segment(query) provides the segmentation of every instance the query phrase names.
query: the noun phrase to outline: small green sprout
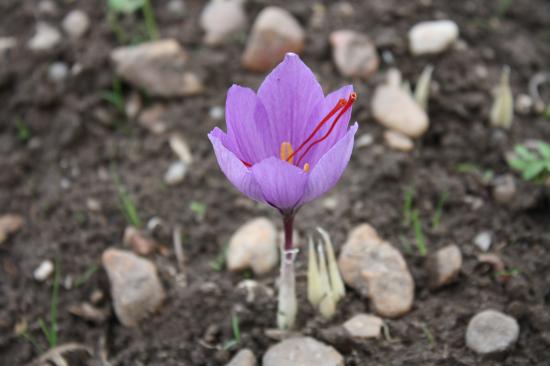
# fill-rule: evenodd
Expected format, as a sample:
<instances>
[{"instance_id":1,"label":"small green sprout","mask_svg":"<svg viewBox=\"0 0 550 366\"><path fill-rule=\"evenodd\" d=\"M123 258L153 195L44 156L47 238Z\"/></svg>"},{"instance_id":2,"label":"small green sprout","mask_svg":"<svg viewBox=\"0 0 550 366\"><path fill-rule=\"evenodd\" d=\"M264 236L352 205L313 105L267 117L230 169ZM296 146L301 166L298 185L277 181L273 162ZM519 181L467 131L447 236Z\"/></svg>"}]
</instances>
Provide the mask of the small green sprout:
<instances>
[{"instance_id":1,"label":"small green sprout","mask_svg":"<svg viewBox=\"0 0 550 366\"><path fill-rule=\"evenodd\" d=\"M550 144L541 141L537 144L536 149L531 149L524 145L519 144L514 148L515 155L507 159L510 166L522 174L522 178L527 181L543 182L550 174Z\"/></svg>"},{"instance_id":2,"label":"small green sprout","mask_svg":"<svg viewBox=\"0 0 550 366\"><path fill-rule=\"evenodd\" d=\"M411 221L411 215L414 198L415 194L415 190L414 186L410 186L408 187L407 187L404 194L403 215L403 223L405 226L409 226Z\"/></svg>"},{"instance_id":3,"label":"small green sprout","mask_svg":"<svg viewBox=\"0 0 550 366\"><path fill-rule=\"evenodd\" d=\"M443 208L444 205L448 197L448 192L443 192L438 201L435 212L432 219L432 230L437 230L440 224Z\"/></svg>"},{"instance_id":4,"label":"small green sprout","mask_svg":"<svg viewBox=\"0 0 550 366\"><path fill-rule=\"evenodd\" d=\"M116 78L113 81L111 90L104 91L102 94L102 98L106 101L113 105L117 111L124 115L126 114L125 109L125 99L122 90L122 83L120 79Z\"/></svg>"},{"instance_id":5,"label":"small green sprout","mask_svg":"<svg viewBox=\"0 0 550 366\"><path fill-rule=\"evenodd\" d=\"M218 272L222 270L224 268L226 261L227 253L228 249L228 245L225 245L220 252L217 257L214 261L210 262L210 267L214 270Z\"/></svg>"},{"instance_id":6,"label":"small green sprout","mask_svg":"<svg viewBox=\"0 0 550 366\"><path fill-rule=\"evenodd\" d=\"M471 163L461 163L456 166L456 170L460 173L473 174L479 177L482 182L486 184L490 182L494 177L494 172L490 169L485 170L475 164Z\"/></svg>"},{"instance_id":7,"label":"small green sprout","mask_svg":"<svg viewBox=\"0 0 550 366\"><path fill-rule=\"evenodd\" d=\"M94 263L79 277L75 280L74 288L78 288L88 281L99 269L100 268L99 264L95 263Z\"/></svg>"},{"instance_id":8,"label":"small green sprout","mask_svg":"<svg viewBox=\"0 0 550 366\"><path fill-rule=\"evenodd\" d=\"M521 271L517 268L514 267L507 270L500 271L495 273L496 278L497 277L504 278L508 278L513 277L519 274L520 272Z\"/></svg>"},{"instance_id":9,"label":"small green sprout","mask_svg":"<svg viewBox=\"0 0 550 366\"><path fill-rule=\"evenodd\" d=\"M31 135L30 130L25 122L21 117L17 117L15 121L15 126L17 130L17 138L22 142L27 142L30 138Z\"/></svg>"},{"instance_id":10,"label":"small green sprout","mask_svg":"<svg viewBox=\"0 0 550 366\"><path fill-rule=\"evenodd\" d=\"M115 169L113 167L112 172L112 176L117 190L119 201L120 208L122 212L128 223L137 228L141 228L141 221L139 217L137 209L132 198L122 183Z\"/></svg>"},{"instance_id":11,"label":"small green sprout","mask_svg":"<svg viewBox=\"0 0 550 366\"><path fill-rule=\"evenodd\" d=\"M500 83L498 87L490 114L490 121L492 126L508 129L510 128L513 121L514 113L514 102L509 80L510 76L510 68L506 65L502 71Z\"/></svg>"},{"instance_id":12,"label":"small green sprout","mask_svg":"<svg viewBox=\"0 0 550 366\"><path fill-rule=\"evenodd\" d=\"M50 306L50 314L49 325L41 318L39 320L39 325L47 340L50 348L56 347L58 343L58 330L59 330L57 321L59 298L59 290L61 278L60 271L60 263L58 258L55 262L54 278L52 292L52 296Z\"/></svg>"},{"instance_id":13,"label":"small green sprout","mask_svg":"<svg viewBox=\"0 0 550 366\"><path fill-rule=\"evenodd\" d=\"M430 91L431 82L433 70L434 70L433 66L429 65L424 68L424 69L417 82L414 93L414 97L418 104L425 110L427 110Z\"/></svg>"},{"instance_id":14,"label":"small green sprout","mask_svg":"<svg viewBox=\"0 0 550 366\"><path fill-rule=\"evenodd\" d=\"M136 11L141 10L143 15L148 38L152 40L159 38L159 33L153 7L150 0L108 0L107 5L108 6L107 15L108 21L119 42L125 43L128 39L118 20L118 15L130 15L135 13Z\"/></svg>"},{"instance_id":15,"label":"small green sprout","mask_svg":"<svg viewBox=\"0 0 550 366\"><path fill-rule=\"evenodd\" d=\"M428 327L425 323L422 323L421 326L423 332L429 342L432 346L435 346L435 338L432 333Z\"/></svg>"},{"instance_id":16,"label":"small green sprout","mask_svg":"<svg viewBox=\"0 0 550 366\"><path fill-rule=\"evenodd\" d=\"M233 338L225 342L223 347L225 350L229 349L233 347L241 342L241 335L240 328L239 319L236 313L233 313L232 316L231 321L231 325L233 334Z\"/></svg>"},{"instance_id":17,"label":"small green sprout","mask_svg":"<svg viewBox=\"0 0 550 366\"><path fill-rule=\"evenodd\" d=\"M206 212L206 206L204 203L197 201L192 201L189 207L191 211L195 214L196 218L200 221L202 221Z\"/></svg>"},{"instance_id":18,"label":"small green sprout","mask_svg":"<svg viewBox=\"0 0 550 366\"><path fill-rule=\"evenodd\" d=\"M414 209L412 213L412 222L418 251L420 256L424 257L427 253L426 240L423 232L422 225L419 215L418 209Z\"/></svg>"}]
</instances>

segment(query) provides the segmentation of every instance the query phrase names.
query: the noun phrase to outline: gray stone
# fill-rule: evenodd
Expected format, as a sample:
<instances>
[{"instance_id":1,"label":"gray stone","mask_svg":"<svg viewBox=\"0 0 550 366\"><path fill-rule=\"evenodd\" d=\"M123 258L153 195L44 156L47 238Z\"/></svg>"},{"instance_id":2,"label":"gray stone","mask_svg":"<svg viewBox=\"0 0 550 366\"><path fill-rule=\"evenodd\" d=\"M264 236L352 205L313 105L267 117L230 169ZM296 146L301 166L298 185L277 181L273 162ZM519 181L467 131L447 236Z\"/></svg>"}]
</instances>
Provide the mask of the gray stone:
<instances>
[{"instance_id":1,"label":"gray stone","mask_svg":"<svg viewBox=\"0 0 550 366\"><path fill-rule=\"evenodd\" d=\"M377 71L379 66L379 60L376 48L370 39L366 35L350 30L340 30L331 33L330 40L333 51L332 53L333 59L339 71L343 76L350 77L358 77L367 79Z\"/></svg>"},{"instance_id":2,"label":"gray stone","mask_svg":"<svg viewBox=\"0 0 550 366\"><path fill-rule=\"evenodd\" d=\"M440 20L436 21L429 21L418 23L410 30L408 35L409 39L409 44L411 52L415 55L430 54L434 54L439 53L447 49L458 39L459 31L457 24L455 22L448 20Z\"/></svg>"},{"instance_id":3,"label":"gray stone","mask_svg":"<svg viewBox=\"0 0 550 366\"><path fill-rule=\"evenodd\" d=\"M36 31L34 36L29 40L28 45L29 48L34 51L47 51L53 48L58 45L61 41L61 33L54 27L48 24L43 22L39 22L36 26Z\"/></svg>"},{"instance_id":4,"label":"gray stone","mask_svg":"<svg viewBox=\"0 0 550 366\"><path fill-rule=\"evenodd\" d=\"M474 316L469 322L466 333L466 343L469 348L480 354L489 354L502 352L511 348L519 337L519 325L515 319L498 311L492 310L485 310Z\"/></svg>"},{"instance_id":5,"label":"gray stone","mask_svg":"<svg viewBox=\"0 0 550 366\"><path fill-rule=\"evenodd\" d=\"M51 64L48 70L48 77L51 81L56 82L61 82L65 80L69 72L69 69L66 63L62 62L53 62L55 63Z\"/></svg>"},{"instance_id":6,"label":"gray stone","mask_svg":"<svg viewBox=\"0 0 550 366\"><path fill-rule=\"evenodd\" d=\"M174 39L165 39L141 44L136 46L127 46L114 49L111 53L111 58L115 65L116 73L122 78L138 87L145 88L152 96L167 97L172 97L192 95L200 93L203 88L202 83L196 75L186 70L187 54Z\"/></svg>"},{"instance_id":7,"label":"gray stone","mask_svg":"<svg viewBox=\"0 0 550 366\"><path fill-rule=\"evenodd\" d=\"M474 244L481 250L485 252L486 252L490 249L492 242L492 237L491 232L487 231L483 231L478 234L474 239Z\"/></svg>"},{"instance_id":8,"label":"gray stone","mask_svg":"<svg viewBox=\"0 0 550 366\"><path fill-rule=\"evenodd\" d=\"M281 61L287 52L292 52L297 53L301 52L304 46L305 33L301 26L293 16L287 11L279 7L271 6L262 10L255 21L251 31L243 57L243 65L250 70L263 72L271 70L277 63Z\"/></svg>"},{"instance_id":9,"label":"gray stone","mask_svg":"<svg viewBox=\"0 0 550 366\"><path fill-rule=\"evenodd\" d=\"M236 354L226 366L255 366L257 362L256 358L252 351L248 349L242 349Z\"/></svg>"},{"instance_id":10,"label":"gray stone","mask_svg":"<svg viewBox=\"0 0 550 366\"><path fill-rule=\"evenodd\" d=\"M273 223L266 218L261 217L252 220L240 227L233 235L230 240L227 255L227 265L229 270L234 271L241 271L250 267L256 275L264 274L271 271L276 267L278 260L277 231Z\"/></svg>"},{"instance_id":11,"label":"gray stone","mask_svg":"<svg viewBox=\"0 0 550 366\"><path fill-rule=\"evenodd\" d=\"M344 359L334 348L309 337L299 337L287 339L269 348L263 358L263 366L325 366L344 366Z\"/></svg>"},{"instance_id":12,"label":"gray stone","mask_svg":"<svg viewBox=\"0 0 550 366\"><path fill-rule=\"evenodd\" d=\"M376 313L382 316L391 318L402 316L411 309L414 297L414 282L403 257L400 252L389 243L381 239L373 228L367 224L362 224L351 231L346 242L343 246L339 259L339 266L344 282L362 294L361 295L370 299Z\"/></svg>"},{"instance_id":13,"label":"gray stone","mask_svg":"<svg viewBox=\"0 0 550 366\"><path fill-rule=\"evenodd\" d=\"M513 201L516 194L516 186L514 178L512 175L504 175L496 178L494 182L493 193L493 197L495 201L501 204L509 204Z\"/></svg>"},{"instance_id":14,"label":"gray stone","mask_svg":"<svg viewBox=\"0 0 550 366\"><path fill-rule=\"evenodd\" d=\"M205 43L212 45L220 44L224 41L245 29L247 21L246 14L241 0L211 0L205 7L200 17L200 24L205 32Z\"/></svg>"},{"instance_id":15,"label":"gray stone","mask_svg":"<svg viewBox=\"0 0 550 366\"><path fill-rule=\"evenodd\" d=\"M64 30L71 38L76 39L80 38L88 31L90 24L90 20L87 14L80 10L76 9L67 14L67 16L63 19L62 26Z\"/></svg>"},{"instance_id":16,"label":"gray stone","mask_svg":"<svg viewBox=\"0 0 550 366\"><path fill-rule=\"evenodd\" d=\"M1 57L4 53L17 46L17 39L14 37L0 37L0 55Z\"/></svg>"},{"instance_id":17,"label":"gray stone","mask_svg":"<svg viewBox=\"0 0 550 366\"><path fill-rule=\"evenodd\" d=\"M351 337L363 339L364 338L376 338L380 337L381 333L381 329L383 325L383 320L377 316L366 314L358 314L353 317L344 323L343 326L350 335Z\"/></svg>"},{"instance_id":18,"label":"gray stone","mask_svg":"<svg viewBox=\"0 0 550 366\"><path fill-rule=\"evenodd\" d=\"M428 270L430 287L435 289L441 287L454 281L460 272L462 265L462 255L458 246L454 245L449 245L430 255L427 262L427 268Z\"/></svg>"},{"instance_id":19,"label":"gray stone","mask_svg":"<svg viewBox=\"0 0 550 366\"><path fill-rule=\"evenodd\" d=\"M111 295L116 315L122 324L129 327L135 327L144 319L149 315L157 310L162 303L165 297L165 292L158 277L156 268L153 263L130 252L111 248L103 251L102 260L102 264L106 271L110 281L111 289Z\"/></svg>"}]
</instances>

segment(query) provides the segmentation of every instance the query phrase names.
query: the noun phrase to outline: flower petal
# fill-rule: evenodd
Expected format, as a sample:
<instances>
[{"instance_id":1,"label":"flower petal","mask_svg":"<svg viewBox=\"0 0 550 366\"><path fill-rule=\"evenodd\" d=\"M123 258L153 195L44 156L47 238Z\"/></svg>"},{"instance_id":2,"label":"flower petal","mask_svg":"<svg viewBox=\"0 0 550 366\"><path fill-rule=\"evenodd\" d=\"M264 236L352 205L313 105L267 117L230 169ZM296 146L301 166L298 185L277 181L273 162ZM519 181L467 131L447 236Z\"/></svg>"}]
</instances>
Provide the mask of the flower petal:
<instances>
[{"instance_id":1,"label":"flower petal","mask_svg":"<svg viewBox=\"0 0 550 366\"><path fill-rule=\"evenodd\" d=\"M266 78L258 90L258 96L267 111L274 145L278 149L283 142L290 142L294 148L300 143L309 118L313 110L324 97L322 89L311 70L304 64L296 54L288 53L283 60Z\"/></svg>"},{"instance_id":2,"label":"flower petal","mask_svg":"<svg viewBox=\"0 0 550 366\"><path fill-rule=\"evenodd\" d=\"M225 147L223 142L228 136L218 128L215 128L208 136L213 146L218 163L222 171L230 182L241 192L252 199L259 201L263 201L260 187L254 179L251 169L247 168L232 151Z\"/></svg>"},{"instance_id":3,"label":"flower petal","mask_svg":"<svg viewBox=\"0 0 550 366\"><path fill-rule=\"evenodd\" d=\"M301 200L304 194L308 179L308 173L289 163L274 157L270 157L255 165L251 168L254 178L261 188L264 201L284 212L291 211L296 208L301 204Z\"/></svg>"},{"instance_id":4,"label":"flower petal","mask_svg":"<svg viewBox=\"0 0 550 366\"><path fill-rule=\"evenodd\" d=\"M347 132L345 136L341 139L323 156L319 160L312 170L308 182L305 195L302 199L303 203L311 201L330 190L340 179L349 161L353 149L354 137L358 127L356 122Z\"/></svg>"},{"instance_id":5,"label":"flower petal","mask_svg":"<svg viewBox=\"0 0 550 366\"><path fill-rule=\"evenodd\" d=\"M233 152L241 159L250 163L258 162L277 153L273 146L266 110L252 89L242 87L234 84L228 91L226 102L226 114L227 132L228 140L234 148Z\"/></svg>"}]
</instances>

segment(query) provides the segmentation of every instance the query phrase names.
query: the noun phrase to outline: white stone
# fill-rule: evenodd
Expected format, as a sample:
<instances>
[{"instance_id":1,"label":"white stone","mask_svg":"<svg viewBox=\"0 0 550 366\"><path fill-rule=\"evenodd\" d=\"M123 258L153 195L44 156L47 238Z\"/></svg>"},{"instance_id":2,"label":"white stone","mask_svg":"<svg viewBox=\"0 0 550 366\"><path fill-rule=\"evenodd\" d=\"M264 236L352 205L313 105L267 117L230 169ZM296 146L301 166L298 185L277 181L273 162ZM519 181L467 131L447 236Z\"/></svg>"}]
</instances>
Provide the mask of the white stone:
<instances>
[{"instance_id":1,"label":"white stone","mask_svg":"<svg viewBox=\"0 0 550 366\"><path fill-rule=\"evenodd\" d=\"M205 43L212 45L217 45L245 29L247 21L246 15L241 0L211 0L205 7L200 17L200 24L205 32Z\"/></svg>"},{"instance_id":2,"label":"white stone","mask_svg":"<svg viewBox=\"0 0 550 366\"><path fill-rule=\"evenodd\" d=\"M38 281L42 282L46 280L50 277L54 270L54 265L52 261L50 260L45 260L34 270L33 275L34 279Z\"/></svg>"},{"instance_id":3,"label":"white stone","mask_svg":"<svg viewBox=\"0 0 550 366\"><path fill-rule=\"evenodd\" d=\"M334 62L342 75L348 77L359 77L367 79L378 70L379 64L379 60L376 48L372 41L366 35L350 30L339 30L331 33L330 40L333 50L332 54Z\"/></svg>"},{"instance_id":4,"label":"white stone","mask_svg":"<svg viewBox=\"0 0 550 366\"><path fill-rule=\"evenodd\" d=\"M190 147L189 146L183 136L179 134L175 133L170 136L169 144L172 150L178 157L181 162L187 165L193 164L193 159Z\"/></svg>"},{"instance_id":5,"label":"white stone","mask_svg":"<svg viewBox=\"0 0 550 366\"><path fill-rule=\"evenodd\" d=\"M86 33L89 28L90 24L90 20L87 14L79 9L73 10L63 19L62 26L64 30L71 38L76 39L80 38Z\"/></svg>"},{"instance_id":6,"label":"white stone","mask_svg":"<svg viewBox=\"0 0 550 366\"><path fill-rule=\"evenodd\" d=\"M102 264L106 271L110 281L111 289L111 295L116 315L122 324L129 327L137 326L142 320L158 309L165 297L165 293L161 283L158 277L156 268L153 263L130 252L111 248L109 248L102 253Z\"/></svg>"},{"instance_id":7,"label":"white stone","mask_svg":"<svg viewBox=\"0 0 550 366\"><path fill-rule=\"evenodd\" d=\"M300 53L304 47L305 33L301 26L293 16L287 11L279 7L271 6L262 10L256 19L251 31L243 57L243 65L247 68L254 71L266 71L270 70L283 59L284 55L288 52Z\"/></svg>"},{"instance_id":8,"label":"white stone","mask_svg":"<svg viewBox=\"0 0 550 366\"><path fill-rule=\"evenodd\" d=\"M36 31L34 36L29 40L28 45L29 48L34 51L47 51L53 48L59 44L61 40L61 33L54 27L48 24L43 22L39 22L36 26Z\"/></svg>"},{"instance_id":9,"label":"white stone","mask_svg":"<svg viewBox=\"0 0 550 366\"><path fill-rule=\"evenodd\" d=\"M51 81L56 82L61 82L66 79L66 78L69 73L69 69L66 63L62 62L53 62L55 63L51 64L48 70L48 76Z\"/></svg>"},{"instance_id":10,"label":"white stone","mask_svg":"<svg viewBox=\"0 0 550 366\"><path fill-rule=\"evenodd\" d=\"M374 142L374 139L372 135L370 134L363 134L357 138L355 142L355 144L357 148L361 148L369 146Z\"/></svg>"},{"instance_id":11,"label":"white stone","mask_svg":"<svg viewBox=\"0 0 550 366\"><path fill-rule=\"evenodd\" d=\"M262 366L344 366L344 358L332 347L318 341L310 337L298 337L284 340L268 349L263 358Z\"/></svg>"},{"instance_id":12,"label":"white stone","mask_svg":"<svg viewBox=\"0 0 550 366\"><path fill-rule=\"evenodd\" d=\"M485 252L486 252L490 249L492 242L491 232L487 231L483 231L478 234L474 239L474 244L481 250Z\"/></svg>"},{"instance_id":13,"label":"white stone","mask_svg":"<svg viewBox=\"0 0 550 366\"><path fill-rule=\"evenodd\" d=\"M236 354L226 366L255 366L257 362L256 358L252 351L248 349L242 349Z\"/></svg>"},{"instance_id":14,"label":"white stone","mask_svg":"<svg viewBox=\"0 0 550 366\"><path fill-rule=\"evenodd\" d=\"M383 320L377 316L366 314L358 314L353 317L344 323L343 326L350 335L354 338L358 338L362 339L367 338L376 338L380 337L381 333L381 329L383 325Z\"/></svg>"},{"instance_id":15,"label":"white stone","mask_svg":"<svg viewBox=\"0 0 550 366\"><path fill-rule=\"evenodd\" d=\"M215 120L219 120L223 118L225 113L223 107L219 106L213 106L209 111L209 117Z\"/></svg>"},{"instance_id":16,"label":"white stone","mask_svg":"<svg viewBox=\"0 0 550 366\"><path fill-rule=\"evenodd\" d=\"M353 229L350 233L341 251L338 264L345 283L356 290L363 296L369 298L376 313L384 317L392 318L402 316L411 309L414 298L414 282L403 257L400 252L389 243L380 238L374 228L367 224L362 224Z\"/></svg>"},{"instance_id":17,"label":"white stone","mask_svg":"<svg viewBox=\"0 0 550 366\"><path fill-rule=\"evenodd\" d=\"M456 23L450 20L439 20L435 21L427 21L416 24L409 32L409 44L411 52L415 55L430 54L440 53L448 48L458 39L459 29Z\"/></svg>"},{"instance_id":18,"label":"white stone","mask_svg":"<svg viewBox=\"0 0 550 366\"><path fill-rule=\"evenodd\" d=\"M234 271L240 271L248 268L252 268L253 272L258 275L268 273L276 267L278 260L277 231L273 223L266 218L261 217L252 220L240 227L233 235L230 240L227 255L227 265L229 270Z\"/></svg>"},{"instance_id":19,"label":"white stone","mask_svg":"<svg viewBox=\"0 0 550 366\"><path fill-rule=\"evenodd\" d=\"M492 310L485 310L474 316L469 322L466 333L466 343L469 348L480 354L488 354L502 352L507 350L512 347L517 340L519 335L519 325L515 319L498 311Z\"/></svg>"},{"instance_id":20,"label":"white stone","mask_svg":"<svg viewBox=\"0 0 550 366\"><path fill-rule=\"evenodd\" d=\"M454 281L459 274L462 266L462 254L457 245L449 245L443 248L430 255L427 262L427 266L429 277L430 288L438 288Z\"/></svg>"},{"instance_id":21,"label":"white stone","mask_svg":"<svg viewBox=\"0 0 550 366\"><path fill-rule=\"evenodd\" d=\"M180 161L176 161L171 163L169 167L164 176L164 182L167 184L172 186L181 183L186 175L187 169L186 165Z\"/></svg>"},{"instance_id":22,"label":"white stone","mask_svg":"<svg viewBox=\"0 0 550 366\"><path fill-rule=\"evenodd\" d=\"M414 147L414 142L407 136L399 132L394 131L390 130L384 131L384 139L387 145L391 148L399 151L408 152L412 151Z\"/></svg>"}]
</instances>

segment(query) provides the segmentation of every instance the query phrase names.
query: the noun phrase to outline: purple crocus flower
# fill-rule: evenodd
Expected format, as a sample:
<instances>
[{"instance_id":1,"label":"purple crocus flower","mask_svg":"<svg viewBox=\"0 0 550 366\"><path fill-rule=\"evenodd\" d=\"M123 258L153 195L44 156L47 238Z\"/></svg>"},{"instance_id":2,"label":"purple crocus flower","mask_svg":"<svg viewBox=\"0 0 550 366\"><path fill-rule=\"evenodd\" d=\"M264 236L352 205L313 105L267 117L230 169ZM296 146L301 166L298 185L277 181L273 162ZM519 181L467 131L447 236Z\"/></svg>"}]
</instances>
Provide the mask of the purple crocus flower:
<instances>
[{"instance_id":1,"label":"purple crocus flower","mask_svg":"<svg viewBox=\"0 0 550 366\"><path fill-rule=\"evenodd\" d=\"M339 180L349 162L357 129L357 123L348 128L352 105L356 98L351 84L325 96L321 87L311 70L294 54L288 53L283 60L266 78L256 94L253 90L236 85L229 89L226 102L227 134L216 127L209 135L219 164L223 172L233 185L250 198L266 203L276 208L286 217L292 217L301 206L329 191Z\"/></svg>"}]
</instances>

